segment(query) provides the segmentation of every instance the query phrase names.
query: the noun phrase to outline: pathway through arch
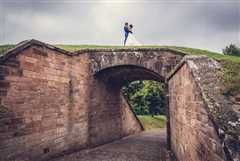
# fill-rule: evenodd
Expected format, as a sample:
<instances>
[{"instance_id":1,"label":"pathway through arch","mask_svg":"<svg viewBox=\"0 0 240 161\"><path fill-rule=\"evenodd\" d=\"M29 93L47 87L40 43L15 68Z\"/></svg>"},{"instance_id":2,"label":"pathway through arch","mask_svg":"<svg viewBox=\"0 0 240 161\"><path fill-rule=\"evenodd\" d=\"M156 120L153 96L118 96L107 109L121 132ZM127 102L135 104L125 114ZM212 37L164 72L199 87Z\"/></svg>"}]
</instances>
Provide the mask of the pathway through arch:
<instances>
[{"instance_id":1,"label":"pathway through arch","mask_svg":"<svg viewBox=\"0 0 240 161\"><path fill-rule=\"evenodd\" d=\"M167 152L166 147L166 129L164 128L162 129L154 129L149 131L145 131L135 135L129 136L117 141L97 147L93 149L80 151L54 159L53 161L170 161L166 156Z\"/></svg>"}]
</instances>

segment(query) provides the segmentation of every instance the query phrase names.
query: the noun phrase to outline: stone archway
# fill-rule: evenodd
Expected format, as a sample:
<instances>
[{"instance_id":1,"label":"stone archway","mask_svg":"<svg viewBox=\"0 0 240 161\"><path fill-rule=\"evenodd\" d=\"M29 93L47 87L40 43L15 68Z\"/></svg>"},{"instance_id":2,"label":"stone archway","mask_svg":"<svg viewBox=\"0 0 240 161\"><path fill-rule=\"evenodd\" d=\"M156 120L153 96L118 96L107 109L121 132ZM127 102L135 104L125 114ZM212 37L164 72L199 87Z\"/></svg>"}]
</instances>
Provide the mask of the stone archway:
<instances>
[{"instance_id":1,"label":"stone archway","mask_svg":"<svg viewBox=\"0 0 240 161\"><path fill-rule=\"evenodd\" d=\"M166 77L170 72L180 61L184 55L184 53L181 53L170 50L162 49L140 49L137 50L131 49L126 50L102 50L96 51L92 50L88 56L91 61L91 65L90 67L93 74L92 82L91 86L95 87L90 97L95 100L89 105L90 113L93 111L90 115L90 121L89 125L95 125L100 124L102 115L105 113L102 112L99 117L95 111L99 111L97 107L102 107L103 112L104 111L113 109L112 105L118 109L118 114L112 114L112 118L109 120L113 120L119 117L118 124L119 127L109 129L103 124L98 126L91 126L90 130L90 135L98 137L91 137L90 141L92 145L99 144L109 142L115 139L138 132L140 129L137 121L132 121L134 122L132 126L125 127L121 125L128 124L128 123L121 119L121 112L125 113L119 109L131 109L124 99L121 95L120 90L124 81L145 80L152 80L159 81L165 83L167 92L167 82L165 82ZM167 122L168 136L168 144L170 149L170 130L169 117ZM101 131L106 133L101 135L100 133L96 134L100 126L103 128ZM109 133L113 133L117 132L117 134L112 134L115 136L110 137ZM116 121L112 121L112 125L116 123ZM109 130L113 130L114 132L109 132ZM117 130L122 129L122 132ZM123 106L126 108L119 108ZM104 126L106 130L103 130ZM108 117L104 117L105 119ZM110 123L111 121L107 122Z\"/></svg>"},{"instance_id":2,"label":"stone archway","mask_svg":"<svg viewBox=\"0 0 240 161\"><path fill-rule=\"evenodd\" d=\"M89 133L92 145L102 144L122 137L140 132L142 129L141 125L139 121L133 112L132 108L125 98L123 96L121 92L121 88L125 82L130 82L138 80L153 80L161 82L164 82L164 80L159 74L152 71L143 67L136 66L132 65L120 65L118 66L108 67L103 69L99 71L94 74L94 91L92 91L91 96L96 101L91 101L91 104L89 106L89 125L92 127L89 129Z\"/></svg>"}]
</instances>

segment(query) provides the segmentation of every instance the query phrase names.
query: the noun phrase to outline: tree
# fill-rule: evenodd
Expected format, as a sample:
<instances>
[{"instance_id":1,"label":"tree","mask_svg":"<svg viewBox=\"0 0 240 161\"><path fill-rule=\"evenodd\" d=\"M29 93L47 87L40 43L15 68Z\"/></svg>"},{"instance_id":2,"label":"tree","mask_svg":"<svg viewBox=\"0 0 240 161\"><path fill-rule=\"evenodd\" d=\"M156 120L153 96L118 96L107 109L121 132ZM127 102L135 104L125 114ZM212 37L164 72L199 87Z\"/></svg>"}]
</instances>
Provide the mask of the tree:
<instances>
[{"instance_id":1,"label":"tree","mask_svg":"<svg viewBox=\"0 0 240 161\"><path fill-rule=\"evenodd\" d=\"M145 81L144 83L146 90L145 100L146 100L149 110L149 114L153 115L151 116L158 114L165 114L166 105L166 101L164 93L164 85L161 83L153 81Z\"/></svg>"},{"instance_id":2,"label":"tree","mask_svg":"<svg viewBox=\"0 0 240 161\"><path fill-rule=\"evenodd\" d=\"M223 49L223 54L226 55L231 55L240 56L240 49L237 45L233 44L229 44L231 45L225 47L225 49Z\"/></svg>"},{"instance_id":3,"label":"tree","mask_svg":"<svg viewBox=\"0 0 240 161\"><path fill-rule=\"evenodd\" d=\"M126 97L133 108L134 112L138 115L147 115L151 114L153 116L159 114L165 114L166 110L166 101L164 93L164 86L162 83L154 81L137 81L130 83L131 82L126 82L122 90L125 97Z\"/></svg>"}]
</instances>

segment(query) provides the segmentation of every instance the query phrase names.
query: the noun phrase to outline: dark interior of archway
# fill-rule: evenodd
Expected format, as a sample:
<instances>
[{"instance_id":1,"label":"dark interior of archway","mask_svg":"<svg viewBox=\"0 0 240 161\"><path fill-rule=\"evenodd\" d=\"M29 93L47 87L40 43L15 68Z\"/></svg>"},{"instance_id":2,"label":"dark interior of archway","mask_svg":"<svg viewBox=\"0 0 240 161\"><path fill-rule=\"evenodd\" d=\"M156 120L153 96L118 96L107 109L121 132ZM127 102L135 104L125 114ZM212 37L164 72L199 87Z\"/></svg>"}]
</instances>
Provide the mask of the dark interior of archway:
<instances>
[{"instance_id":1,"label":"dark interior of archway","mask_svg":"<svg viewBox=\"0 0 240 161\"><path fill-rule=\"evenodd\" d=\"M164 116L166 113L166 109L167 103L165 95L166 95L165 90L164 78L159 75L151 70L141 67L133 65L122 65L103 69L95 74L95 77L105 82L110 87L114 87L114 89L120 89L123 94L131 106L134 112L138 117L145 129L158 128L165 126L166 117Z\"/></svg>"}]
</instances>

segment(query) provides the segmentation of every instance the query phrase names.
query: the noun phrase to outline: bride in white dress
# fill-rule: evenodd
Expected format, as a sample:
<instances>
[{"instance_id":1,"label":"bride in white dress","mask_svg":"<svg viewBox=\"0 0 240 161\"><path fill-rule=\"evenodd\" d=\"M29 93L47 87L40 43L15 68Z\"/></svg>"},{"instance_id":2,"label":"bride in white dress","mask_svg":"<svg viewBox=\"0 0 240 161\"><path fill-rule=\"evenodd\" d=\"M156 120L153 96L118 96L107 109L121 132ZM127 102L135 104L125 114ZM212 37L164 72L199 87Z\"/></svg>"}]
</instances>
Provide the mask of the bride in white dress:
<instances>
[{"instance_id":1,"label":"bride in white dress","mask_svg":"<svg viewBox=\"0 0 240 161\"><path fill-rule=\"evenodd\" d=\"M126 46L138 46L142 45L138 42L133 34L132 29L133 29L133 25L131 25L133 24L129 25L129 31L130 31L128 35L127 41L126 42Z\"/></svg>"}]
</instances>

